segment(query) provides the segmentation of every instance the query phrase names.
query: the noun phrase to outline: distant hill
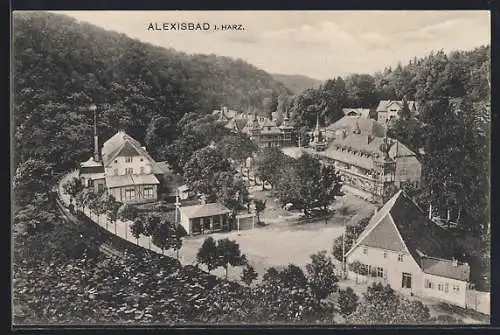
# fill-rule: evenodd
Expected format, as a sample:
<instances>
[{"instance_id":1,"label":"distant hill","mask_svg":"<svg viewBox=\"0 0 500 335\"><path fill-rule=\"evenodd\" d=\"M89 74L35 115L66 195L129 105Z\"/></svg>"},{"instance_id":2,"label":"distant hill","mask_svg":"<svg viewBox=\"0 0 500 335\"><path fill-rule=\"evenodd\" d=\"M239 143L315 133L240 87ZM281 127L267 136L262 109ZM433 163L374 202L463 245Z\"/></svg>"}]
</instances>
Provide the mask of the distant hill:
<instances>
[{"instance_id":1,"label":"distant hill","mask_svg":"<svg viewBox=\"0 0 500 335\"><path fill-rule=\"evenodd\" d=\"M267 101L276 96L289 96L292 92L266 72L244 61L213 55L189 55L185 53L152 45L63 15L44 12L18 12L13 15L14 84L16 139L16 158L40 156L52 162L63 160L63 164L68 164L84 157L91 151L91 116L77 111L78 107L87 106L91 103L110 105L99 114L99 131L103 139L109 137L118 129L123 129L143 143L148 126L153 117L167 117L173 125L187 113L206 114L222 106L243 111L264 109Z\"/></svg>"},{"instance_id":2,"label":"distant hill","mask_svg":"<svg viewBox=\"0 0 500 335\"><path fill-rule=\"evenodd\" d=\"M276 74L272 74L274 79L282 83L295 94L301 93L303 91L310 88L317 88L323 81L316 79L312 78L302 75L294 75Z\"/></svg>"}]
</instances>

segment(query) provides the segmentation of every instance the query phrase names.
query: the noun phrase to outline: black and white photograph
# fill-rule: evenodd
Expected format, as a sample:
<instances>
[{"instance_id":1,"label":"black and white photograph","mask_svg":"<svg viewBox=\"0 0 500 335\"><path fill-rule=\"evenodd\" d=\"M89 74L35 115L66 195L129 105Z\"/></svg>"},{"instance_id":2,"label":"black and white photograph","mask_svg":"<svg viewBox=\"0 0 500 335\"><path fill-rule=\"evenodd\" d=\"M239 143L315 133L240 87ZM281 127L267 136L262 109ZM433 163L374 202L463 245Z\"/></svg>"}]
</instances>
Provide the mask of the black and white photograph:
<instances>
[{"instance_id":1,"label":"black and white photograph","mask_svg":"<svg viewBox=\"0 0 500 335\"><path fill-rule=\"evenodd\" d=\"M147 326L192 327L256 325L353 326L490 325L491 236L490 228L491 116L491 18L488 10L190 11L53 10L11 12L11 293L13 326Z\"/></svg>"}]
</instances>

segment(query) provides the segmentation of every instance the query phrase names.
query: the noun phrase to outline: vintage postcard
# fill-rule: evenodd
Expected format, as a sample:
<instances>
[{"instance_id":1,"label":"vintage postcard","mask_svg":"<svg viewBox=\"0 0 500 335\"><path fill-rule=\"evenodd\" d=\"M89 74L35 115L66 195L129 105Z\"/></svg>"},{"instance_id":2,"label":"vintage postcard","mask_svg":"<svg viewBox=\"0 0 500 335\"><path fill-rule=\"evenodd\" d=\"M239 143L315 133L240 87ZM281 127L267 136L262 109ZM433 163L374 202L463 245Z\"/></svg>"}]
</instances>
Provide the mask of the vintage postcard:
<instances>
[{"instance_id":1,"label":"vintage postcard","mask_svg":"<svg viewBox=\"0 0 500 335\"><path fill-rule=\"evenodd\" d=\"M12 302L14 326L158 325L175 326L238 325L466 325L490 323L490 173L491 73L490 15L488 11L13 11L12 16L12 248Z\"/></svg>"}]
</instances>

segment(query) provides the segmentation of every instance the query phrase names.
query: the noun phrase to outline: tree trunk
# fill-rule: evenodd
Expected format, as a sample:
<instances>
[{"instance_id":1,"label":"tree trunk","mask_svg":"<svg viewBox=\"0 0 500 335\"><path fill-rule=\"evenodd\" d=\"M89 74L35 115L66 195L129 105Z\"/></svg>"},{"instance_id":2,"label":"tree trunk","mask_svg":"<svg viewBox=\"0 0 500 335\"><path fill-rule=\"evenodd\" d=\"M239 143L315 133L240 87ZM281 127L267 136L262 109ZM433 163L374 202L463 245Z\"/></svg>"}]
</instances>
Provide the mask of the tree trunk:
<instances>
[{"instance_id":1,"label":"tree trunk","mask_svg":"<svg viewBox=\"0 0 500 335\"><path fill-rule=\"evenodd\" d=\"M137 238L137 244L139 247L139 238Z\"/></svg>"},{"instance_id":2,"label":"tree trunk","mask_svg":"<svg viewBox=\"0 0 500 335\"><path fill-rule=\"evenodd\" d=\"M259 214L261 213L257 212L257 223L261 222L260 221L260 215Z\"/></svg>"},{"instance_id":3,"label":"tree trunk","mask_svg":"<svg viewBox=\"0 0 500 335\"><path fill-rule=\"evenodd\" d=\"M176 256L178 260L179 258L179 249L176 250Z\"/></svg>"},{"instance_id":4,"label":"tree trunk","mask_svg":"<svg viewBox=\"0 0 500 335\"><path fill-rule=\"evenodd\" d=\"M265 182L263 179L262 184L262 191L265 191Z\"/></svg>"},{"instance_id":5,"label":"tree trunk","mask_svg":"<svg viewBox=\"0 0 500 335\"><path fill-rule=\"evenodd\" d=\"M151 235L149 238L149 248L151 251Z\"/></svg>"},{"instance_id":6,"label":"tree trunk","mask_svg":"<svg viewBox=\"0 0 500 335\"><path fill-rule=\"evenodd\" d=\"M225 268L225 278L227 281L228 271L228 265L226 265Z\"/></svg>"}]
</instances>

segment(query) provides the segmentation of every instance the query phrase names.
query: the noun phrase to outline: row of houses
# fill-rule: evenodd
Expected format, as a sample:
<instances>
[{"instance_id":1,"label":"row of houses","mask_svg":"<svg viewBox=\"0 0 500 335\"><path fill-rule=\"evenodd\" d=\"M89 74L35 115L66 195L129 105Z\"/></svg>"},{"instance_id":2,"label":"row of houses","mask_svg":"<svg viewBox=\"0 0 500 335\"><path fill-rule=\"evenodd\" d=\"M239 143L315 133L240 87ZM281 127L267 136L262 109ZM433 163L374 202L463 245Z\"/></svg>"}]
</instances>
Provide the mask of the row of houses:
<instances>
[{"instance_id":1,"label":"row of houses","mask_svg":"<svg viewBox=\"0 0 500 335\"><path fill-rule=\"evenodd\" d=\"M218 121L224 124L226 128L235 133L242 133L248 135L260 148L279 147L287 147L293 145L293 136L292 138L294 127L290 123L288 115L284 115L283 119L280 125L277 125L276 118L270 119L262 115L254 114L253 115L230 110L226 107L221 108L223 109L213 111L212 115L216 116Z\"/></svg>"}]
</instances>

